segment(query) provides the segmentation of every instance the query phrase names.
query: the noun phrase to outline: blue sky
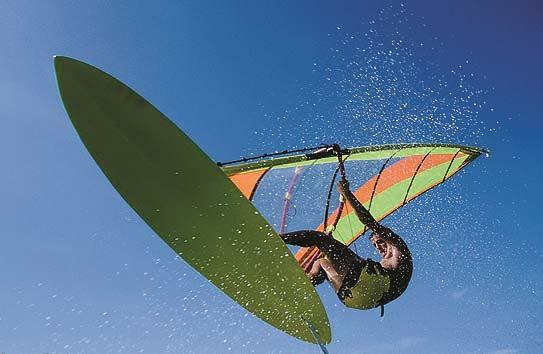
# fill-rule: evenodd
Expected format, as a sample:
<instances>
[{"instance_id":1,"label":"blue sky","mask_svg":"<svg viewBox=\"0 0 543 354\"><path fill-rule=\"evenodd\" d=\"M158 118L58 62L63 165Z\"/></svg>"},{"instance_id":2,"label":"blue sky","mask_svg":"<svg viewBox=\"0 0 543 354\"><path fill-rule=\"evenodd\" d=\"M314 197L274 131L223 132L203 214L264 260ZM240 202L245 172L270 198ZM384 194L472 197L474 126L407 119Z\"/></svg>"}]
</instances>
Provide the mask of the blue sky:
<instances>
[{"instance_id":1,"label":"blue sky","mask_svg":"<svg viewBox=\"0 0 543 354\"><path fill-rule=\"evenodd\" d=\"M1 55L0 110L4 125L0 132L0 156L5 168L0 176L2 225L0 259L0 353L319 353L317 348L284 335L245 312L172 254L114 191L85 150L65 114L55 82L51 56L61 54L84 60L118 77L156 105L196 141L215 160L230 160L246 155L328 142L356 145L404 142L450 142L484 146L492 151L491 158L481 158L450 182L407 206L388 221L409 243L415 256L415 274L406 295L389 306L383 320L376 311L360 312L344 309L327 286L319 290L329 313L335 338L329 348L332 353L538 353L542 351L543 260L540 212L541 198L540 135L543 125L539 108L543 88L541 4L536 1L481 1L385 3L378 1L218 2L147 2L0 1L0 31ZM359 251L372 253L362 242Z\"/></svg>"}]
</instances>

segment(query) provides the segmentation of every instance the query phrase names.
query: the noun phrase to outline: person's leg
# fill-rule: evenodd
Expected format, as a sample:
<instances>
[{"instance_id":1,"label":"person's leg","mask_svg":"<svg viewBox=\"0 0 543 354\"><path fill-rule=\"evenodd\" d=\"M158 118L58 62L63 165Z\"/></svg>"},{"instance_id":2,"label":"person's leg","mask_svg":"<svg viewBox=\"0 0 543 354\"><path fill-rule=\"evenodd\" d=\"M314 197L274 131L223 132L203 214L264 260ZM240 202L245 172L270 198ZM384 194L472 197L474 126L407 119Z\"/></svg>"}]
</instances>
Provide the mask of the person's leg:
<instances>
[{"instance_id":1,"label":"person's leg","mask_svg":"<svg viewBox=\"0 0 543 354\"><path fill-rule=\"evenodd\" d=\"M325 237L326 235L324 233L312 230L301 230L293 232L281 234L280 235L284 242L288 244L303 247L309 247L316 246L320 237Z\"/></svg>"},{"instance_id":2,"label":"person's leg","mask_svg":"<svg viewBox=\"0 0 543 354\"><path fill-rule=\"evenodd\" d=\"M326 258L320 258L314 262L313 266L308 274L313 284L316 285L317 277L324 272L325 276L337 292L340 288L346 273L339 273L331 262Z\"/></svg>"},{"instance_id":3,"label":"person's leg","mask_svg":"<svg viewBox=\"0 0 543 354\"><path fill-rule=\"evenodd\" d=\"M345 245L324 233L312 230L303 230L279 235L286 243L303 247L309 247L314 246L318 247L320 251L324 253L335 269L337 273L343 275L348 271L350 266L358 256Z\"/></svg>"},{"instance_id":4,"label":"person's leg","mask_svg":"<svg viewBox=\"0 0 543 354\"><path fill-rule=\"evenodd\" d=\"M311 268L307 274L309 276L311 283L315 286L322 284L326 279L327 281L327 275L325 271L323 269L320 264L319 259L313 263Z\"/></svg>"},{"instance_id":5,"label":"person's leg","mask_svg":"<svg viewBox=\"0 0 543 354\"><path fill-rule=\"evenodd\" d=\"M327 236L319 238L317 245L318 249L322 252L331 263L339 274L340 274L344 277L350 268L353 263L358 257L356 254L345 245L332 237Z\"/></svg>"},{"instance_id":6,"label":"person's leg","mask_svg":"<svg viewBox=\"0 0 543 354\"><path fill-rule=\"evenodd\" d=\"M318 259L317 261L313 262L311 269L307 274L309 276L309 280L311 280L311 284L315 286L322 284L326 280L328 280L326 273L322 268L318 262L317 264Z\"/></svg>"}]
</instances>

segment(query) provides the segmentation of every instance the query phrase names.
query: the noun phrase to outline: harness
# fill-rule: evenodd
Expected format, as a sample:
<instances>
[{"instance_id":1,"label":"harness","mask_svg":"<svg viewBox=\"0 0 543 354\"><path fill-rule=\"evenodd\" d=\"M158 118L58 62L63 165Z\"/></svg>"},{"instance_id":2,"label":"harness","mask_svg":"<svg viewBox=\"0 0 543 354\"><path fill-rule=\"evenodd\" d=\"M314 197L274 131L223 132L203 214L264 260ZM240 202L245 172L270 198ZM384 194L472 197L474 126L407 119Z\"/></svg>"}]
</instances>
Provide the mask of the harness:
<instances>
[{"instance_id":1,"label":"harness","mask_svg":"<svg viewBox=\"0 0 543 354\"><path fill-rule=\"evenodd\" d=\"M387 275L377 271L376 266L378 264L369 258L365 259L360 259L355 262L345 277L342 285L337 293L339 299L348 307L359 309L367 309L379 307L380 309L380 317L384 317L384 300L386 291L389 291L392 284L392 279ZM351 305L349 299L353 297L353 290L360 286L368 285L367 281L372 282L378 282L373 284L373 286L378 288L383 285L383 281L387 282L384 277L388 278L387 290L380 294L373 294L379 296L379 300L372 305L371 302L371 294L368 294L370 298L365 300L370 302L363 305L359 303L363 307L354 306L351 302ZM365 284L360 285L359 281L361 281ZM373 279L370 277L378 277ZM366 278L361 280L363 277ZM377 278L382 277L381 279Z\"/></svg>"}]
</instances>

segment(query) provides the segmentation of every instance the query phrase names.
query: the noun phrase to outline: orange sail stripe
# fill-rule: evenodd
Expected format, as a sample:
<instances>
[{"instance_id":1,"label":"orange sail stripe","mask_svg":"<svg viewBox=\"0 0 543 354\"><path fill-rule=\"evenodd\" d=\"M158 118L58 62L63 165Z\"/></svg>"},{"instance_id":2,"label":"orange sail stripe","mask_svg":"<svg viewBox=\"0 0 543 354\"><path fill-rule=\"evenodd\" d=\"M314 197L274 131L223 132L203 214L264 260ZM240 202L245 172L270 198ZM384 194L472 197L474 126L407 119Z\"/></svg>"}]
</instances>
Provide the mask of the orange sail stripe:
<instances>
[{"instance_id":1,"label":"orange sail stripe","mask_svg":"<svg viewBox=\"0 0 543 354\"><path fill-rule=\"evenodd\" d=\"M251 171L238 173L233 175L229 176L230 179L237 187L247 199L251 199L255 188L258 183L263 175L269 170L267 169L260 169L262 170Z\"/></svg>"},{"instance_id":2,"label":"orange sail stripe","mask_svg":"<svg viewBox=\"0 0 543 354\"><path fill-rule=\"evenodd\" d=\"M353 193L362 204L369 202L372 195L374 186L376 195L394 185L407 179L412 178L414 173L420 165L419 172L429 169L446 162L454 158L454 154L434 154L427 156L425 160L423 155L418 155L402 159L384 170L380 177L376 175ZM302 248L296 253L295 257L302 266L307 265L306 262L312 260L318 251L314 246L310 248ZM334 220L338 212L337 208L328 218L328 224ZM323 223L315 229L319 231L323 231ZM464 156L464 153L459 153L456 158ZM378 177L379 179L377 186L375 186Z\"/></svg>"},{"instance_id":3,"label":"orange sail stripe","mask_svg":"<svg viewBox=\"0 0 543 354\"><path fill-rule=\"evenodd\" d=\"M439 185L444 181L440 180L430 185L425 189L418 192L410 196L407 200L405 204L409 203L410 201L415 199L424 193L435 187ZM400 203L390 209L377 219L377 221L381 221L382 220L404 205L403 200L402 203ZM466 162L465 162L460 166L452 173L447 176L447 179L451 177L462 169L466 164ZM350 244L355 240L354 238L350 240L349 239L348 244ZM315 248L317 251L319 250Z\"/></svg>"}]
</instances>

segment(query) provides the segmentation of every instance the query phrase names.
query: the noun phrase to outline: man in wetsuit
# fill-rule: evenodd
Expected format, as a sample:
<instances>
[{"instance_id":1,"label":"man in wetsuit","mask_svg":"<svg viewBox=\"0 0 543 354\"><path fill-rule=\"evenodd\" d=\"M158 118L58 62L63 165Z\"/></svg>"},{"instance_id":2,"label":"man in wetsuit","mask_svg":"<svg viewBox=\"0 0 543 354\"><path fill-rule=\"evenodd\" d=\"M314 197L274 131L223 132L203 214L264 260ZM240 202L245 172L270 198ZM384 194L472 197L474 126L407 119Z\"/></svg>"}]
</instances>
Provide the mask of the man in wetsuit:
<instances>
[{"instance_id":1,"label":"man in wetsuit","mask_svg":"<svg viewBox=\"0 0 543 354\"><path fill-rule=\"evenodd\" d=\"M316 246L326 256L315 261L308 274L315 286L327 279L336 291L340 300L348 307L359 309L368 309L381 306L383 312L383 305L398 298L406 289L412 274L412 259L411 254L405 242L391 230L377 222L350 191L348 182L344 180L337 185L342 196L354 209L358 218L372 231L370 240L381 256L381 260L377 262L370 259L362 259L345 245L324 233L312 230L308 230L282 234L282 238L286 243L303 247Z\"/></svg>"}]
</instances>

